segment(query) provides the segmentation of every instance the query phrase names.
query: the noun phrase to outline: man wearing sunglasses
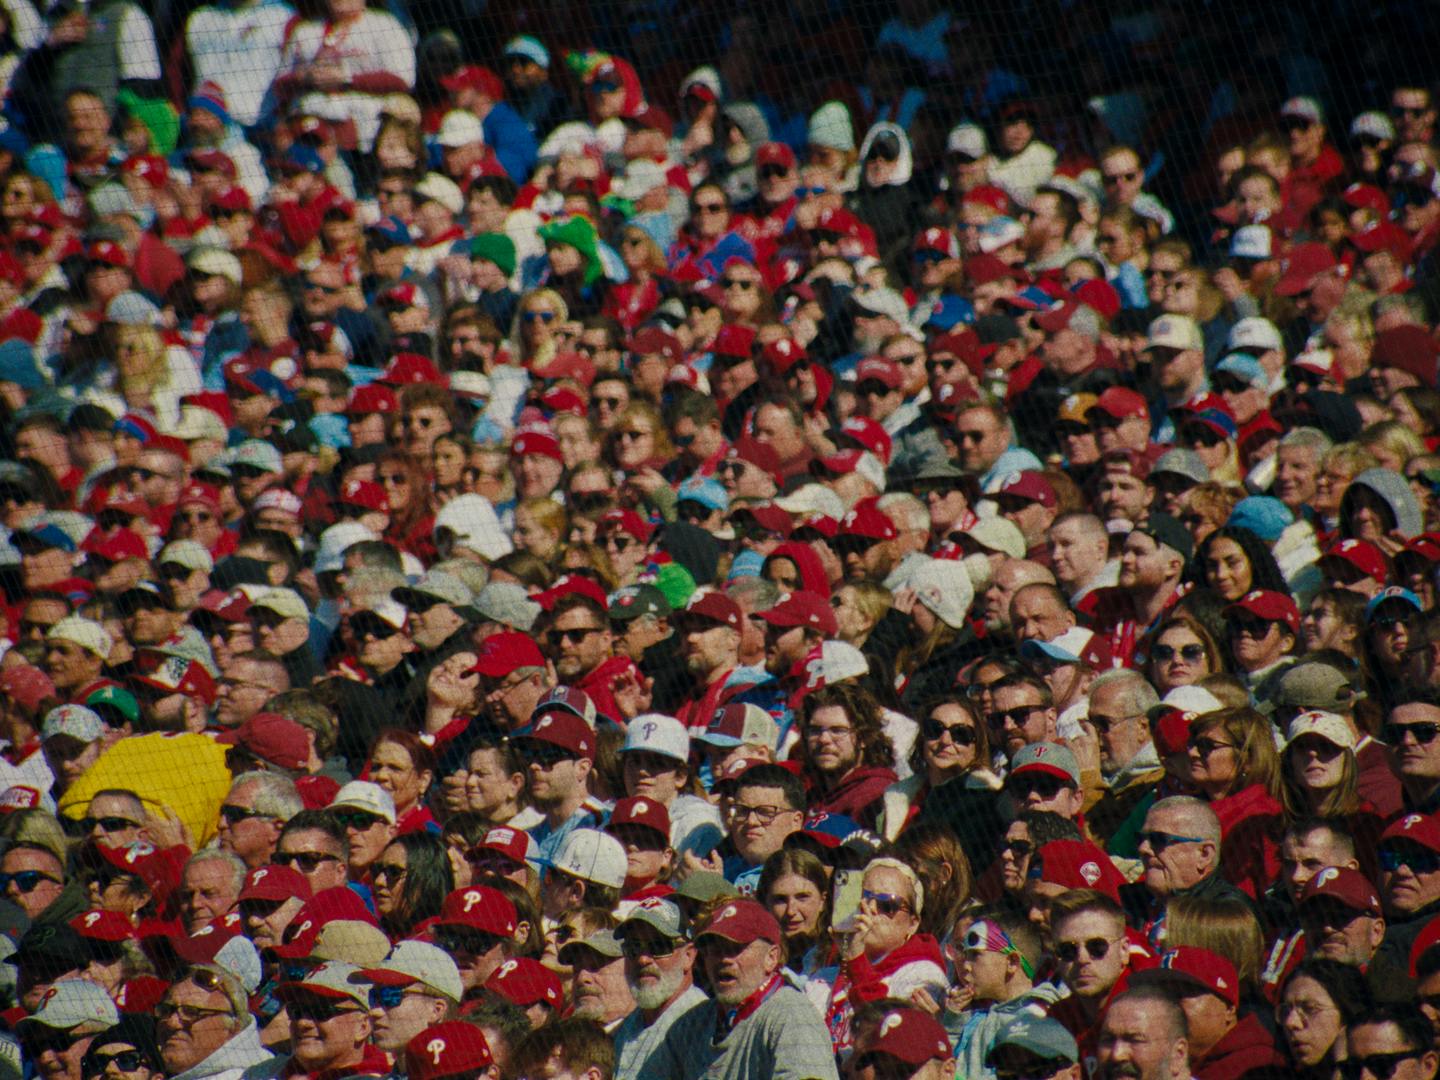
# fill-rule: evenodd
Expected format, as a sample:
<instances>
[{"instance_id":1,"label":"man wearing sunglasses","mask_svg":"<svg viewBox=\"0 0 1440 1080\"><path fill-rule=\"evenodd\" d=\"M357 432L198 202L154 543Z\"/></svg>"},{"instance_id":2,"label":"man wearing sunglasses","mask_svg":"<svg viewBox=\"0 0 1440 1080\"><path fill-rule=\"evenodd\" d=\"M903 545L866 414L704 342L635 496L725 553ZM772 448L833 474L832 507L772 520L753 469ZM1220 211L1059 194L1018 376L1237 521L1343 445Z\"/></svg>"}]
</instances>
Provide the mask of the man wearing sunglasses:
<instances>
[{"instance_id":1,"label":"man wearing sunglasses","mask_svg":"<svg viewBox=\"0 0 1440 1080\"><path fill-rule=\"evenodd\" d=\"M1005 787L1013 802L1022 810L1050 812L1068 820L1074 820L1081 811L1085 798L1079 765L1069 748L1058 742L1043 741L1027 745L1013 756Z\"/></svg>"},{"instance_id":2,"label":"man wearing sunglasses","mask_svg":"<svg viewBox=\"0 0 1440 1080\"><path fill-rule=\"evenodd\" d=\"M1146 814L1139 838L1137 850L1143 865L1142 894L1151 911L1158 914L1170 897L1181 895L1215 899L1236 899L1248 903L1241 892L1220 874L1221 825L1213 810L1204 801L1186 796L1172 796L1155 802ZM1145 924L1147 931L1154 929L1154 918Z\"/></svg>"},{"instance_id":3,"label":"man wearing sunglasses","mask_svg":"<svg viewBox=\"0 0 1440 1080\"><path fill-rule=\"evenodd\" d=\"M120 1021L118 1012L103 988L93 982L71 979L55 983L38 1010L18 1022L17 1031L25 1058L32 1062L39 1080L82 1080L81 1062L97 1036Z\"/></svg>"},{"instance_id":4,"label":"man wearing sunglasses","mask_svg":"<svg viewBox=\"0 0 1440 1080\"><path fill-rule=\"evenodd\" d=\"M1406 1000L1413 995L1415 983L1410 958L1412 947L1428 923L1440 913L1440 819L1428 814L1407 813L1390 824L1381 835L1379 846L1381 896L1388 923L1384 938L1374 956L1370 978L1379 1000Z\"/></svg>"},{"instance_id":5,"label":"man wearing sunglasses","mask_svg":"<svg viewBox=\"0 0 1440 1080\"><path fill-rule=\"evenodd\" d=\"M685 1060L678 1075L699 1075L704 1069L704 1055L714 1019L708 996L693 983L697 951L689 939L687 919L679 907L668 899L652 898L640 902L616 931L624 961L624 973L637 1006L616 1029L616 1077L630 1078L648 1075L678 1058Z\"/></svg>"},{"instance_id":6,"label":"man wearing sunglasses","mask_svg":"<svg viewBox=\"0 0 1440 1080\"><path fill-rule=\"evenodd\" d=\"M1393 769L1400 779L1406 810L1431 815L1440 810L1440 739L1440 705L1434 704L1426 697L1398 704L1390 712L1383 734Z\"/></svg>"},{"instance_id":7,"label":"man wearing sunglasses","mask_svg":"<svg viewBox=\"0 0 1440 1080\"><path fill-rule=\"evenodd\" d=\"M1440 1060L1433 1045L1434 1028L1414 1005L1408 1003L1381 1005L1353 1021L1345 1031L1346 1057L1336 1063L1340 1080L1434 1080Z\"/></svg>"},{"instance_id":8,"label":"man wearing sunglasses","mask_svg":"<svg viewBox=\"0 0 1440 1080\"><path fill-rule=\"evenodd\" d=\"M396 944L380 965L360 971L360 976L370 982L369 1004L373 1028L372 1043L395 1058L402 1056L407 1043L422 1030L448 1019L459 1005L463 992L459 971L454 960L436 945L407 939Z\"/></svg>"},{"instance_id":9,"label":"man wearing sunglasses","mask_svg":"<svg viewBox=\"0 0 1440 1080\"><path fill-rule=\"evenodd\" d=\"M531 802L544 816L544 821L529 830L539 848L538 855L543 861L555 858L568 834L577 828L597 826L602 808L589 798L588 781L595 760L597 736L585 719L565 709L554 708L536 715L531 725L516 734L516 743L528 772Z\"/></svg>"},{"instance_id":10,"label":"man wearing sunglasses","mask_svg":"<svg viewBox=\"0 0 1440 1080\"><path fill-rule=\"evenodd\" d=\"M1049 1012L1074 1035L1082 1055L1094 1056L1101 1020L1111 1000L1126 989L1134 970L1123 910L1111 896L1091 888L1075 888L1056 897L1050 902L1049 920L1058 977L1071 992ZM1090 869L1098 884L1103 882L1101 870L1097 867Z\"/></svg>"}]
</instances>

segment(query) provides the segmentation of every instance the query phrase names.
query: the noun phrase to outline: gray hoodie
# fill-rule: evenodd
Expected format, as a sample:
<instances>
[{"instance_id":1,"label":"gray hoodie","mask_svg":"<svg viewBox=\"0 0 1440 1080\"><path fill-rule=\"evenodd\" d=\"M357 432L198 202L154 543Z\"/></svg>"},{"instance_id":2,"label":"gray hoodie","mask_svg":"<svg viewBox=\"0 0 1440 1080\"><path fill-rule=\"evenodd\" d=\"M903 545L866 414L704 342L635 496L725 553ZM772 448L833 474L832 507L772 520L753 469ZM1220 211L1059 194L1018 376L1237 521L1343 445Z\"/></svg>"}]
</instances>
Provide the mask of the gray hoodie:
<instances>
[{"instance_id":1,"label":"gray hoodie","mask_svg":"<svg viewBox=\"0 0 1440 1080\"><path fill-rule=\"evenodd\" d=\"M1341 519L1342 533L1348 515L1351 492L1360 487L1368 488L1383 499L1390 509L1395 521L1394 527L1407 538L1412 538L1423 531L1423 517L1417 501L1407 480L1397 472L1383 468L1374 468L1365 471L1354 477L1342 500Z\"/></svg>"}]
</instances>

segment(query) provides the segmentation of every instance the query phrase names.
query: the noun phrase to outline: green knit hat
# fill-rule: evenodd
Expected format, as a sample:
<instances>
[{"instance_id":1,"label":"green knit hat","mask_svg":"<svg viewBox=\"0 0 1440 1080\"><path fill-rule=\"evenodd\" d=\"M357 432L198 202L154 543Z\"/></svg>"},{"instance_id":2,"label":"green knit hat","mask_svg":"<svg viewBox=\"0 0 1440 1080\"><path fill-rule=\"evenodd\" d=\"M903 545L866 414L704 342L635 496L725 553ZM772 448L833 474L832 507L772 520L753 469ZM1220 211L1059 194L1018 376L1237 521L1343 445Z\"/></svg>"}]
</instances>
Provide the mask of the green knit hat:
<instances>
[{"instance_id":1,"label":"green knit hat","mask_svg":"<svg viewBox=\"0 0 1440 1080\"><path fill-rule=\"evenodd\" d=\"M126 89L117 91L116 100L122 110L138 119L150 131L152 152L161 156L167 156L173 152L178 142L180 133L180 123L178 114L172 105L163 98L145 99Z\"/></svg>"},{"instance_id":2,"label":"green knit hat","mask_svg":"<svg viewBox=\"0 0 1440 1080\"><path fill-rule=\"evenodd\" d=\"M472 259L483 259L493 262L508 277L514 274L516 263L516 249L513 240L503 233L487 233L475 236L470 243L470 255Z\"/></svg>"},{"instance_id":3,"label":"green knit hat","mask_svg":"<svg viewBox=\"0 0 1440 1080\"><path fill-rule=\"evenodd\" d=\"M655 570L653 584L665 597L674 611L682 610L697 587L694 578L685 567L675 562L660 564Z\"/></svg>"},{"instance_id":4,"label":"green knit hat","mask_svg":"<svg viewBox=\"0 0 1440 1080\"><path fill-rule=\"evenodd\" d=\"M561 221L553 221L541 226L538 231L542 241L548 244L553 242L569 245L577 249L585 260L584 281L589 286L601 277L602 269L598 252L598 239L594 225L587 218L575 216Z\"/></svg>"}]
</instances>

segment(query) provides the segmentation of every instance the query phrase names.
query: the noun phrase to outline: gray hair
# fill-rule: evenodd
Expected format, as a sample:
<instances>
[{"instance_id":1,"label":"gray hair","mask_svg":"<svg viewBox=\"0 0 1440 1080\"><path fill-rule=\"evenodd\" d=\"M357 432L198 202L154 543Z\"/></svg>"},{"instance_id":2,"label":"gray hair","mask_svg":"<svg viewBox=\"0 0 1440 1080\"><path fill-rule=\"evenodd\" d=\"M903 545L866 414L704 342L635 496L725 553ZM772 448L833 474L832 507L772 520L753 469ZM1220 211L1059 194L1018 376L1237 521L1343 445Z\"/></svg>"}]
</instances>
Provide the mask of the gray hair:
<instances>
[{"instance_id":1,"label":"gray hair","mask_svg":"<svg viewBox=\"0 0 1440 1080\"><path fill-rule=\"evenodd\" d=\"M1112 685L1124 687L1122 707L1127 715L1145 715L1152 708L1160 703L1160 695L1138 670L1121 668L1108 670L1097 676L1089 686L1089 695L1092 699L1096 691Z\"/></svg>"},{"instance_id":2,"label":"gray hair","mask_svg":"<svg viewBox=\"0 0 1440 1080\"><path fill-rule=\"evenodd\" d=\"M1312 450L1318 460L1334 446L1333 440L1321 430L1311 427L1298 427L1286 433L1279 442L1278 447L1300 447Z\"/></svg>"},{"instance_id":3,"label":"gray hair","mask_svg":"<svg viewBox=\"0 0 1440 1080\"><path fill-rule=\"evenodd\" d=\"M1176 811L1188 821L1186 828L1207 840L1212 841L1218 845L1221 840L1221 824L1215 812L1206 801L1190 796L1171 796L1157 801L1150 807L1150 812L1161 811Z\"/></svg>"},{"instance_id":4,"label":"gray hair","mask_svg":"<svg viewBox=\"0 0 1440 1080\"><path fill-rule=\"evenodd\" d=\"M286 777L276 773L261 771L249 771L235 778L230 788L232 792L243 785L253 783L258 786L251 808L259 813L284 823L304 808L303 802L293 781Z\"/></svg>"},{"instance_id":5,"label":"gray hair","mask_svg":"<svg viewBox=\"0 0 1440 1080\"><path fill-rule=\"evenodd\" d=\"M882 496L877 500L876 507L890 517L892 521L905 531L913 532L917 531L928 533L931 523L928 508L915 496L907 492L893 492Z\"/></svg>"},{"instance_id":6,"label":"gray hair","mask_svg":"<svg viewBox=\"0 0 1440 1080\"><path fill-rule=\"evenodd\" d=\"M248 867L242 860L232 852L213 847L200 849L188 859L185 865L186 870L195 865L207 862L213 862L225 865L231 872L233 889L237 894L243 886Z\"/></svg>"}]
</instances>

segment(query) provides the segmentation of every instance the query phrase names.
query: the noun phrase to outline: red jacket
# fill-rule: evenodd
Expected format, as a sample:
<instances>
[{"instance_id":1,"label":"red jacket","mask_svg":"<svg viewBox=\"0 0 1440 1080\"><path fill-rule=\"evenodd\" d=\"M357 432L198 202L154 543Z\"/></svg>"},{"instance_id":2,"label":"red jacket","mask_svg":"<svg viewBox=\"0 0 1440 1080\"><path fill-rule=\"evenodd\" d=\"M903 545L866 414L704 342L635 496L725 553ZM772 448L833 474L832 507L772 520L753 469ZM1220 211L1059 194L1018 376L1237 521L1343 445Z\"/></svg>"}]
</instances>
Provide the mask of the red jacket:
<instances>
[{"instance_id":1,"label":"red jacket","mask_svg":"<svg viewBox=\"0 0 1440 1080\"><path fill-rule=\"evenodd\" d=\"M1253 1070L1264 1068L1287 1068L1286 1058L1277 1048L1273 1038L1252 1012L1241 1017L1235 1026L1210 1051L1203 1059L1192 1064L1192 1073L1196 1080L1239 1080Z\"/></svg>"},{"instance_id":2,"label":"red jacket","mask_svg":"<svg viewBox=\"0 0 1440 1080\"><path fill-rule=\"evenodd\" d=\"M1220 820L1222 831L1221 872L1226 879L1253 899L1261 896L1278 879L1280 868L1279 848L1285 826L1284 808L1261 785L1255 784L1209 804Z\"/></svg>"},{"instance_id":3,"label":"red jacket","mask_svg":"<svg viewBox=\"0 0 1440 1080\"><path fill-rule=\"evenodd\" d=\"M861 766L845 776L835 788L828 792L823 792L812 781L808 795L807 812L811 815L826 813L847 816L867 826L871 825L879 811L881 799L886 789L898 779L890 767Z\"/></svg>"}]
</instances>

